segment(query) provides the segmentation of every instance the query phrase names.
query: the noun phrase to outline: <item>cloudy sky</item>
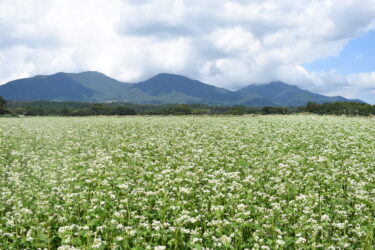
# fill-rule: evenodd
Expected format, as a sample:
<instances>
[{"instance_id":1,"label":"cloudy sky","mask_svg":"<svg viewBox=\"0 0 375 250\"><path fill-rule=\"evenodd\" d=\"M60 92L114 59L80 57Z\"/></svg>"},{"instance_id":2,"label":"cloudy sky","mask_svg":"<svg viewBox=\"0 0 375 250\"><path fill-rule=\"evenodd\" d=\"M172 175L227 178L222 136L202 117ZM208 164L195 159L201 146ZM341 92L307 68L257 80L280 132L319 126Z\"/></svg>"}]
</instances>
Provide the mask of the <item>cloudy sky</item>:
<instances>
[{"instance_id":1,"label":"cloudy sky","mask_svg":"<svg viewBox=\"0 0 375 250\"><path fill-rule=\"evenodd\" d=\"M0 0L0 84L19 78L42 74L96 70L123 81L137 82L161 72L182 74L218 86L234 90L255 83L265 83L278 80L293 84L325 95L342 95L349 98L359 98L375 104L375 0L167 0Z\"/></svg>"}]
</instances>

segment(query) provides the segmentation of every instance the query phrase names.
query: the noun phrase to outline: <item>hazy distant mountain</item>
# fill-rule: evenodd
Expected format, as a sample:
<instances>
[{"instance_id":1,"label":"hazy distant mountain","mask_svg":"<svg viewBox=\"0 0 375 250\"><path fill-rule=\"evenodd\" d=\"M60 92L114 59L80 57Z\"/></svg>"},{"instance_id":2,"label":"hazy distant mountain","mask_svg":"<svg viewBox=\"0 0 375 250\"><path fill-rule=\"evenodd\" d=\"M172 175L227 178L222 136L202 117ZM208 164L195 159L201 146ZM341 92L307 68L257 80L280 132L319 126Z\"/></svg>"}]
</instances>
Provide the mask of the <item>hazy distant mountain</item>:
<instances>
[{"instance_id":1,"label":"hazy distant mountain","mask_svg":"<svg viewBox=\"0 0 375 250\"><path fill-rule=\"evenodd\" d=\"M88 72L76 73L66 73L67 76L76 81L85 87L96 91L96 94L91 97L91 101L115 101L136 102L139 100L148 100L154 98L146 94L139 90L130 88L133 84L121 82L115 79L109 77L101 73L94 71L86 71Z\"/></svg>"},{"instance_id":2,"label":"hazy distant mountain","mask_svg":"<svg viewBox=\"0 0 375 250\"><path fill-rule=\"evenodd\" d=\"M195 103L218 104L230 104L237 101L239 97L236 93L225 89L206 84L196 80L193 80L183 76L163 73L155 76L146 81L135 84L132 88L138 89L148 94L156 97L156 99L163 103L171 102L176 103L182 102L187 103Z\"/></svg>"},{"instance_id":3,"label":"hazy distant mountain","mask_svg":"<svg viewBox=\"0 0 375 250\"><path fill-rule=\"evenodd\" d=\"M53 75L45 76L38 75L30 78L26 78L12 81L4 85L0 85L0 95L9 100L53 100L76 101L86 101L91 99L96 94L95 90L86 87L77 82L69 77L64 73L58 73Z\"/></svg>"},{"instance_id":4,"label":"hazy distant mountain","mask_svg":"<svg viewBox=\"0 0 375 250\"><path fill-rule=\"evenodd\" d=\"M67 76L76 81L82 85L86 87L94 90L101 93L111 91L111 92L116 91L124 91L131 84L124 83L109 77L101 73L94 71L86 71L88 72L76 73L65 73Z\"/></svg>"},{"instance_id":5,"label":"hazy distant mountain","mask_svg":"<svg viewBox=\"0 0 375 250\"><path fill-rule=\"evenodd\" d=\"M309 91L300 89L296 86L278 82L260 85L251 85L235 92L203 83L183 76L170 74L159 74L143 82L133 84L121 82L98 72L89 71L80 73L58 73L53 75L39 76L16 80L0 86L0 95L9 100L52 100L97 102L116 101L138 103L152 103L156 104L169 103L198 103L214 105L278 106L300 106L305 104L310 101L320 103L340 101L352 101L363 102L359 100L349 100L339 96L335 97L329 97L313 93Z\"/></svg>"},{"instance_id":6,"label":"hazy distant mountain","mask_svg":"<svg viewBox=\"0 0 375 250\"><path fill-rule=\"evenodd\" d=\"M363 102L359 100L349 100L343 97L339 96L330 97L318 94L305 90L301 89L294 85L289 85L285 83L281 82L272 82L268 84L256 85L251 85L244 88L236 92L243 96L253 95L257 95L258 97L262 97L272 102L278 106L301 106L309 102L323 103L332 102L343 102L348 101Z\"/></svg>"}]
</instances>

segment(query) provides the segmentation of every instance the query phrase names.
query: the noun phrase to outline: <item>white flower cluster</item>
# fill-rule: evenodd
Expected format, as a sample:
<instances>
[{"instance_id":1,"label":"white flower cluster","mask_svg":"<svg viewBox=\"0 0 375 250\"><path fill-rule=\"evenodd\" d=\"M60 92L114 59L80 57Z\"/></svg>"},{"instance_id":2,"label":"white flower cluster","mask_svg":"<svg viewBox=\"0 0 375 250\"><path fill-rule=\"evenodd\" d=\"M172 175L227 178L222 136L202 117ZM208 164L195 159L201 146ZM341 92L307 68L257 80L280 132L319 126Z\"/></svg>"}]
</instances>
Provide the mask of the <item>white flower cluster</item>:
<instances>
[{"instance_id":1,"label":"white flower cluster","mask_svg":"<svg viewBox=\"0 0 375 250\"><path fill-rule=\"evenodd\" d=\"M120 118L110 117L68 118L0 118L0 245L2 249L170 249L347 249L371 249L375 244L373 239L375 192L375 120L370 118L352 118L325 116L296 115L288 116L199 117L132 117Z\"/></svg>"}]
</instances>

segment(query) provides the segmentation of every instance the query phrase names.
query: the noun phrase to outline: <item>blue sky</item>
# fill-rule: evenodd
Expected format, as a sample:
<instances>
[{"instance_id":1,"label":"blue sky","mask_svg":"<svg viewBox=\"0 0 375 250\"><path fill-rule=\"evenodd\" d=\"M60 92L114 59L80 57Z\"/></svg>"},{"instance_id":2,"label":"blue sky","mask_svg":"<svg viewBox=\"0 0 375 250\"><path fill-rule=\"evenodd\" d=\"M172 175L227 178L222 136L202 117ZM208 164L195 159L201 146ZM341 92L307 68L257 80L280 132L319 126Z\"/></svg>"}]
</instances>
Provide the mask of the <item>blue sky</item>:
<instances>
[{"instance_id":1,"label":"blue sky","mask_svg":"<svg viewBox=\"0 0 375 250\"><path fill-rule=\"evenodd\" d=\"M371 31L363 34L358 37L359 38L354 38L347 43L337 56L333 56L326 58L321 59L305 65L304 66L307 70L316 72L323 71L329 71L334 70L338 73L343 74L350 74L368 72L375 72L375 31Z\"/></svg>"},{"instance_id":2,"label":"blue sky","mask_svg":"<svg viewBox=\"0 0 375 250\"><path fill-rule=\"evenodd\" d=\"M275 81L283 81L325 95L339 95L349 98L360 98L370 103L375 103L375 71L374 67L375 41L375 0L203 0L80 0L78 5L76 0L0 0L0 84L22 77L60 72L98 71L125 82L141 81L161 72L180 74L214 85L234 90L256 83L260 84Z\"/></svg>"}]
</instances>

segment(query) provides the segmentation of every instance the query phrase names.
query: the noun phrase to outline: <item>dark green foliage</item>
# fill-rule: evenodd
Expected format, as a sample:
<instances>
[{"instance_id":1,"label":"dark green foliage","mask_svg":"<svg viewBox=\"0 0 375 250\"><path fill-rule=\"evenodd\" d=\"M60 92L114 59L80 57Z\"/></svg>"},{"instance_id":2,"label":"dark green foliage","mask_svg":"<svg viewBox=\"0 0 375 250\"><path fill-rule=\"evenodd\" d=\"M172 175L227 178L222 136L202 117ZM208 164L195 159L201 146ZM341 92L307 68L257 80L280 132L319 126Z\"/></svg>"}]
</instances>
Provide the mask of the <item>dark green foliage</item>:
<instances>
[{"instance_id":1,"label":"dark green foliage","mask_svg":"<svg viewBox=\"0 0 375 250\"><path fill-rule=\"evenodd\" d=\"M39 106L35 107L26 107L25 110L25 115L30 116L42 116L47 115L48 111L41 107L42 106Z\"/></svg>"},{"instance_id":2,"label":"dark green foliage","mask_svg":"<svg viewBox=\"0 0 375 250\"><path fill-rule=\"evenodd\" d=\"M169 115L187 115L192 114L192 109L185 105L177 105L175 106L174 106L167 108L163 110L162 109L162 114Z\"/></svg>"},{"instance_id":3,"label":"dark green foliage","mask_svg":"<svg viewBox=\"0 0 375 250\"><path fill-rule=\"evenodd\" d=\"M11 111L6 110L8 109L0 108L0 115L3 115L11 113L9 112Z\"/></svg>"},{"instance_id":4,"label":"dark green foliage","mask_svg":"<svg viewBox=\"0 0 375 250\"><path fill-rule=\"evenodd\" d=\"M114 115L202 115L234 115L257 114L289 114L302 112L306 112L324 115L324 114L339 115L355 115L364 116L375 115L375 106L362 103L340 102L321 104L310 102L304 106L298 107L281 107L269 106L259 107L237 106L211 106L203 104L167 104L151 105L123 103L91 103L69 102L30 101L10 101L7 106L7 110L2 109L1 114L10 113L14 115L41 116L78 116L105 115L109 116Z\"/></svg>"},{"instance_id":5,"label":"dark green foliage","mask_svg":"<svg viewBox=\"0 0 375 250\"><path fill-rule=\"evenodd\" d=\"M93 104L91 107L90 112L88 112L92 115L134 115L137 113L132 109L127 107L121 106L112 106L101 104Z\"/></svg>"},{"instance_id":6,"label":"dark green foliage","mask_svg":"<svg viewBox=\"0 0 375 250\"><path fill-rule=\"evenodd\" d=\"M242 106L232 106L234 107L230 107L226 112L226 114L237 115L243 115L248 113L246 107Z\"/></svg>"},{"instance_id":7,"label":"dark green foliage","mask_svg":"<svg viewBox=\"0 0 375 250\"><path fill-rule=\"evenodd\" d=\"M7 102L1 95L0 97L0 115L2 115L10 113L9 110L6 109Z\"/></svg>"},{"instance_id":8,"label":"dark green foliage","mask_svg":"<svg viewBox=\"0 0 375 250\"><path fill-rule=\"evenodd\" d=\"M375 105L371 105L363 103L351 102L337 102L320 104L309 102L303 107L299 110L303 112L308 112L318 114L344 115L353 116L364 116L375 115Z\"/></svg>"},{"instance_id":9,"label":"dark green foliage","mask_svg":"<svg viewBox=\"0 0 375 250\"><path fill-rule=\"evenodd\" d=\"M119 106L114 108L114 113L117 115L136 115L136 114L135 110L132 109L127 107Z\"/></svg>"},{"instance_id":10,"label":"dark green foliage","mask_svg":"<svg viewBox=\"0 0 375 250\"><path fill-rule=\"evenodd\" d=\"M262 108L262 114L286 114L290 113L287 108L279 107L266 106Z\"/></svg>"},{"instance_id":11,"label":"dark green foliage","mask_svg":"<svg viewBox=\"0 0 375 250\"><path fill-rule=\"evenodd\" d=\"M7 103L5 99L1 96L0 97L0 108L5 108L6 107L6 103Z\"/></svg>"},{"instance_id":12,"label":"dark green foliage","mask_svg":"<svg viewBox=\"0 0 375 250\"><path fill-rule=\"evenodd\" d=\"M88 103L65 102L32 101L28 102L10 102L10 109L12 114L16 115L39 116L75 116L110 115L136 115L136 111L132 108L118 104L116 105L110 104L94 103L96 104Z\"/></svg>"},{"instance_id":13,"label":"dark green foliage","mask_svg":"<svg viewBox=\"0 0 375 250\"><path fill-rule=\"evenodd\" d=\"M321 106L318 104L313 102L309 102L305 105L304 110L306 112L313 112L319 108Z\"/></svg>"},{"instance_id":14,"label":"dark green foliage","mask_svg":"<svg viewBox=\"0 0 375 250\"><path fill-rule=\"evenodd\" d=\"M91 108L91 113L95 115L108 115L110 114L112 109L109 107L102 104L93 104Z\"/></svg>"},{"instance_id":15,"label":"dark green foliage","mask_svg":"<svg viewBox=\"0 0 375 250\"><path fill-rule=\"evenodd\" d=\"M53 116L78 116L101 115L133 115L137 114L142 115L225 115L223 114L231 115L253 114L261 112L261 108L256 107L236 106L211 106L203 104L161 104L157 105L122 103L91 103L69 102L32 101L12 101L8 104L10 109L14 115L19 115L42 116L46 115Z\"/></svg>"}]
</instances>

